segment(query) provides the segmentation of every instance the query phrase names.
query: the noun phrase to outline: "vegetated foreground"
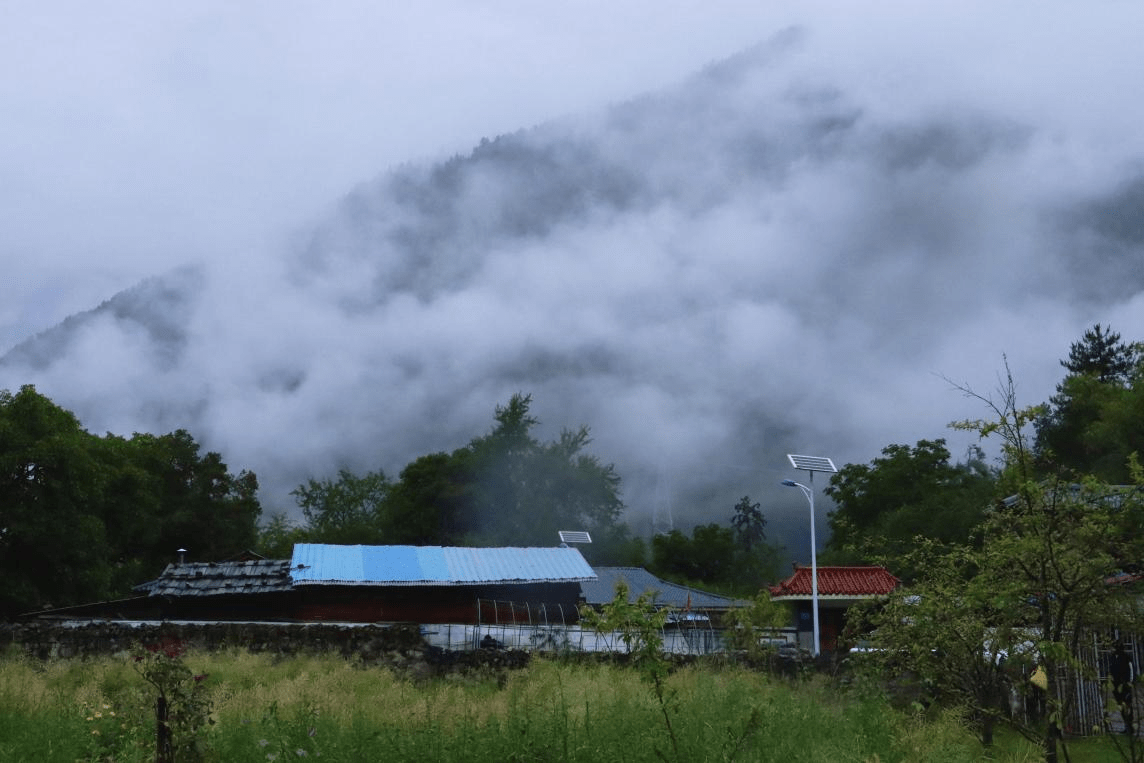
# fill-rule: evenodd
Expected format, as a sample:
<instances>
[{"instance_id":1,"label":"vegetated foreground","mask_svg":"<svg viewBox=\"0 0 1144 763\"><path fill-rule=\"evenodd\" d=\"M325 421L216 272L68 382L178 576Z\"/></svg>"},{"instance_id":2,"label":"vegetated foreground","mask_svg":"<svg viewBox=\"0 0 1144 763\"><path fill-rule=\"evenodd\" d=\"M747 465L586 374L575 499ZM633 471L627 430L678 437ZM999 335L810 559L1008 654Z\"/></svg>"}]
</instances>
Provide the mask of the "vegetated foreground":
<instances>
[{"instance_id":1,"label":"vegetated foreground","mask_svg":"<svg viewBox=\"0 0 1144 763\"><path fill-rule=\"evenodd\" d=\"M214 721L199 732L201 745L179 753L175 759L234 761L293 760L319 756L326 761L598 761L715 760L774 761L968 761L984 758L980 744L952 712L925 717L894 710L881 698L843 689L820 677L789 681L739 668L711 665L682 668L668 676L666 702L662 707L638 672L621 666L537 659L525 670L425 682L406 681L387 670L359 667L338 657L277 658L240 652L211 654L191 652L185 662L199 675ZM127 657L41 662L11 655L0 660L0 761L146 761L155 760L155 696ZM1034 760L1040 751L1015 739L1005 739L994 760Z\"/></svg>"}]
</instances>

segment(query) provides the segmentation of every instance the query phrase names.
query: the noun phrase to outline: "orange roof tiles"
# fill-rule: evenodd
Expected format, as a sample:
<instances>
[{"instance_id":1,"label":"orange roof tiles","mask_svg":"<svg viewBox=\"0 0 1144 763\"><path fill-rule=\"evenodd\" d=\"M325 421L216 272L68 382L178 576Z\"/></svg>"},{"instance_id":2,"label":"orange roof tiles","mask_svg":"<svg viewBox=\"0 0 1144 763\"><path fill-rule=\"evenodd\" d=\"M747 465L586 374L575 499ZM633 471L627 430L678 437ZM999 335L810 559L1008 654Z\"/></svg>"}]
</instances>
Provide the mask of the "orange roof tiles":
<instances>
[{"instance_id":1,"label":"orange roof tiles","mask_svg":"<svg viewBox=\"0 0 1144 763\"><path fill-rule=\"evenodd\" d=\"M901 581L881 566L819 566L817 570L818 576L818 592L820 596L857 597L865 597L889 594ZM812 596L811 568L799 566L790 577L769 588L772 597Z\"/></svg>"}]
</instances>

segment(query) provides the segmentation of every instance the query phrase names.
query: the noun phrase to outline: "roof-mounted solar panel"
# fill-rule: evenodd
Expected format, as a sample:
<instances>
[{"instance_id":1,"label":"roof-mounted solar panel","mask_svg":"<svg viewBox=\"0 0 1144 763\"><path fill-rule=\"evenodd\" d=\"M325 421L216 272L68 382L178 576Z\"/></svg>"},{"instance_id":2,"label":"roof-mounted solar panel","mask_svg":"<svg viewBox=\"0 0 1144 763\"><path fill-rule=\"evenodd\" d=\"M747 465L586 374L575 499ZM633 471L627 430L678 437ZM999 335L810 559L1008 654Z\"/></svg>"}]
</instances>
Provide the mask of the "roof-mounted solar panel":
<instances>
[{"instance_id":1,"label":"roof-mounted solar panel","mask_svg":"<svg viewBox=\"0 0 1144 763\"><path fill-rule=\"evenodd\" d=\"M588 532L584 531L558 531L561 542L566 544L571 543L590 544L592 541Z\"/></svg>"},{"instance_id":2,"label":"roof-mounted solar panel","mask_svg":"<svg viewBox=\"0 0 1144 763\"><path fill-rule=\"evenodd\" d=\"M788 454L788 458L793 466L797 469L814 472L820 472L833 473L838 471L830 458L824 457Z\"/></svg>"}]
</instances>

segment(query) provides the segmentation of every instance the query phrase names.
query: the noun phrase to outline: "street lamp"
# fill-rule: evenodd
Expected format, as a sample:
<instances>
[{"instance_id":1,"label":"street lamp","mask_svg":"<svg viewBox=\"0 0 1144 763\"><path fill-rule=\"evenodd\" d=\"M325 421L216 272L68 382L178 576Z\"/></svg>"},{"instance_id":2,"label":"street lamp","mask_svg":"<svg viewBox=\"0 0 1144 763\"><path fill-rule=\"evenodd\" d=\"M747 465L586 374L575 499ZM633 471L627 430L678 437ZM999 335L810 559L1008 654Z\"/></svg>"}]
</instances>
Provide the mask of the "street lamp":
<instances>
[{"instance_id":1,"label":"street lamp","mask_svg":"<svg viewBox=\"0 0 1144 763\"><path fill-rule=\"evenodd\" d=\"M788 459L796 469L808 471L810 486L788 479L781 481L782 485L800 489L808 501L810 509L810 539L812 562L812 611L813 633L813 656L818 657L820 653L819 611L816 552L813 476L815 472L833 473L838 471L830 458L788 454Z\"/></svg>"}]
</instances>

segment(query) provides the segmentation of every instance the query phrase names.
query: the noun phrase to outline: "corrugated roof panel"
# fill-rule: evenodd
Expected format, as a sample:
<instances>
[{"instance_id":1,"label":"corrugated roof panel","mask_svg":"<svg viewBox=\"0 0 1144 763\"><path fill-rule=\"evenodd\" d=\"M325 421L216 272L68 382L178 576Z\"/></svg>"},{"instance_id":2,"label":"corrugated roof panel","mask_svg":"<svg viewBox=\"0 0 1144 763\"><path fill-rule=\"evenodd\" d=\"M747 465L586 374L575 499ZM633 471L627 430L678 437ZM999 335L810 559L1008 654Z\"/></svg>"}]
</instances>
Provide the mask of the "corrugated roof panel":
<instances>
[{"instance_id":1,"label":"corrugated roof panel","mask_svg":"<svg viewBox=\"0 0 1144 763\"><path fill-rule=\"evenodd\" d=\"M653 575L645 569L633 567L596 567L597 581L581 583L581 592L589 605L601 605L611 602L615 596L615 584L621 580L627 583L629 602L634 603L641 594L651 590L655 595L654 602L655 606L668 606L678 609L692 608L697 609L727 609L738 606L747 606L749 602L722 596L662 580Z\"/></svg>"},{"instance_id":2,"label":"corrugated roof panel","mask_svg":"<svg viewBox=\"0 0 1144 763\"><path fill-rule=\"evenodd\" d=\"M323 544L295 544L291 561L291 576L295 584L320 580L341 581L354 581L362 579L363 573L360 546L342 546Z\"/></svg>"},{"instance_id":3,"label":"corrugated roof panel","mask_svg":"<svg viewBox=\"0 0 1144 763\"><path fill-rule=\"evenodd\" d=\"M447 582L451 580L450 570L445 555L445 549L441 547L412 547L416 549L421 578L419 579L427 581Z\"/></svg>"},{"instance_id":4,"label":"corrugated roof panel","mask_svg":"<svg viewBox=\"0 0 1144 763\"><path fill-rule=\"evenodd\" d=\"M411 546L360 546L355 548L359 550L362 560L360 580L400 580L405 581L422 579L422 565L416 548Z\"/></svg>"},{"instance_id":5,"label":"corrugated roof panel","mask_svg":"<svg viewBox=\"0 0 1144 763\"><path fill-rule=\"evenodd\" d=\"M595 574L578 550L570 548L479 548L388 546L340 546L320 544L296 544L291 564L291 576L296 584L415 585L456 585L503 582L576 582L595 579Z\"/></svg>"},{"instance_id":6,"label":"corrugated roof panel","mask_svg":"<svg viewBox=\"0 0 1144 763\"><path fill-rule=\"evenodd\" d=\"M595 573L577 549L568 548L467 548L449 547L443 549L452 579L479 582L525 581L532 582L582 580L595 580Z\"/></svg>"}]
</instances>

